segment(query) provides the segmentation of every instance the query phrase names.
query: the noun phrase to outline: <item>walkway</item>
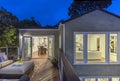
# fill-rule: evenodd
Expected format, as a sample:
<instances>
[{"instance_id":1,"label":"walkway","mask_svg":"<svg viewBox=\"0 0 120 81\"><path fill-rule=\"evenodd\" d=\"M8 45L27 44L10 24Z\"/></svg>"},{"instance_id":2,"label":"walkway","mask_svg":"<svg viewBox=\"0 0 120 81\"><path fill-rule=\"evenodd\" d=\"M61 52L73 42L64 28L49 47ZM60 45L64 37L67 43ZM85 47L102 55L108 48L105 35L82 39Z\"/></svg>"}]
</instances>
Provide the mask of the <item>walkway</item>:
<instances>
[{"instance_id":1,"label":"walkway","mask_svg":"<svg viewBox=\"0 0 120 81\"><path fill-rule=\"evenodd\" d=\"M33 73L31 77L31 81L59 81L59 76L58 69L53 66L50 61L51 60L45 59L33 59L33 60L35 64L34 72Z\"/></svg>"}]
</instances>

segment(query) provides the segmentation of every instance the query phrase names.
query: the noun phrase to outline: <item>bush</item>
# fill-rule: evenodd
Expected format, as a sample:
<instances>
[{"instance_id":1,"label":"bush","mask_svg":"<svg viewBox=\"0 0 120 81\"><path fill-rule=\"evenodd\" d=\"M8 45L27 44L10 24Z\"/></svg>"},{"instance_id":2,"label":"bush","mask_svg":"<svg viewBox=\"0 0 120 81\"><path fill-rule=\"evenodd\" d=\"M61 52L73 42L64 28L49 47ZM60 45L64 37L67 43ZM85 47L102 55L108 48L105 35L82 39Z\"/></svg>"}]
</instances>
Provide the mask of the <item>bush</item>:
<instances>
[{"instance_id":1,"label":"bush","mask_svg":"<svg viewBox=\"0 0 120 81\"><path fill-rule=\"evenodd\" d=\"M51 61L54 66L57 67L58 67L58 60L55 56Z\"/></svg>"}]
</instances>

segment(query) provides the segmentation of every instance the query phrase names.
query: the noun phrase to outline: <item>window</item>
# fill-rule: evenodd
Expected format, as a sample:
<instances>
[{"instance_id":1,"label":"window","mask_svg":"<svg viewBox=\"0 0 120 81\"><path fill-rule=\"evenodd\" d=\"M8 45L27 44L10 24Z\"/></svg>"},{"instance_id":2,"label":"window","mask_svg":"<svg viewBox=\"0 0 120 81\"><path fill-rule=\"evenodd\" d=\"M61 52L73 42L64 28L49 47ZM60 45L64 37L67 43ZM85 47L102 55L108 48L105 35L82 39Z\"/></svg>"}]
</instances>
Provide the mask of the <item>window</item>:
<instances>
[{"instance_id":1,"label":"window","mask_svg":"<svg viewBox=\"0 0 120 81\"><path fill-rule=\"evenodd\" d=\"M108 78L98 78L98 81L108 81Z\"/></svg>"},{"instance_id":2,"label":"window","mask_svg":"<svg viewBox=\"0 0 120 81\"><path fill-rule=\"evenodd\" d=\"M118 55L117 50L117 43L118 45L117 40L117 34L110 34L110 62L117 62L117 53Z\"/></svg>"},{"instance_id":3,"label":"window","mask_svg":"<svg viewBox=\"0 0 120 81\"><path fill-rule=\"evenodd\" d=\"M87 52L88 56L88 62L105 62L105 55L106 51L105 48L106 48L105 45L106 47L105 43L106 45L105 41L106 43L105 38L105 34L88 34L88 54Z\"/></svg>"},{"instance_id":4,"label":"window","mask_svg":"<svg viewBox=\"0 0 120 81\"><path fill-rule=\"evenodd\" d=\"M85 81L96 81L96 79L94 78L86 78Z\"/></svg>"},{"instance_id":5,"label":"window","mask_svg":"<svg viewBox=\"0 0 120 81\"><path fill-rule=\"evenodd\" d=\"M104 76L94 76L90 77L84 76L85 77L80 77L78 78L82 81L120 81L120 78L118 77L114 77L110 76L112 77L108 76L110 77Z\"/></svg>"},{"instance_id":6,"label":"window","mask_svg":"<svg viewBox=\"0 0 120 81\"><path fill-rule=\"evenodd\" d=\"M75 39L75 55L76 53L75 57L76 55L75 60L77 62L83 62L83 34L76 34L75 37L76 41Z\"/></svg>"},{"instance_id":7,"label":"window","mask_svg":"<svg viewBox=\"0 0 120 81\"><path fill-rule=\"evenodd\" d=\"M118 53L119 55L118 50L118 34L116 33L97 33L85 32L83 33L79 32L81 33L77 33L73 36L75 36L74 47L74 54L75 54L74 58L74 62L77 63L82 63L80 62L89 63L113 63L118 62Z\"/></svg>"},{"instance_id":8,"label":"window","mask_svg":"<svg viewBox=\"0 0 120 81\"><path fill-rule=\"evenodd\" d=\"M112 78L112 81L120 81L120 78Z\"/></svg>"}]
</instances>

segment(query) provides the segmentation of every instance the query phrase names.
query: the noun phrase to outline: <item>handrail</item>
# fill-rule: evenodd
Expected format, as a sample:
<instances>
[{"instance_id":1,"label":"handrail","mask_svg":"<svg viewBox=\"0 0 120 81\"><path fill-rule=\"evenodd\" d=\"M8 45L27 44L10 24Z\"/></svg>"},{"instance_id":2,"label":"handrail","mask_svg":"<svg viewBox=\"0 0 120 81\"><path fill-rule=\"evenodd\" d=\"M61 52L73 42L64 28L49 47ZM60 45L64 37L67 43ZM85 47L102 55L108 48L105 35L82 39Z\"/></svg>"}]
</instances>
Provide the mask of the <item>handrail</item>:
<instances>
[{"instance_id":1,"label":"handrail","mask_svg":"<svg viewBox=\"0 0 120 81\"><path fill-rule=\"evenodd\" d=\"M58 60L59 64L60 78L61 80L59 81L80 81L79 77L78 76L74 70L72 66L66 57L63 53L63 52L60 48L59 53L59 57L58 55L59 59Z\"/></svg>"},{"instance_id":2,"label":"handrail","mask_svg":"<svg viewBox=\"0 0 120 81\"><path fill-rule=\"evenodd\" d=\"M16 48L17 50L17 57L18 59L20 54L19 53L19 47L17 46L7 46L5 47L0 47L0 49L4 49L3 48L7 51L5 51L7 56L9 55L9 53L8 49L11 49Z\"/></svg>"}]
</instances>

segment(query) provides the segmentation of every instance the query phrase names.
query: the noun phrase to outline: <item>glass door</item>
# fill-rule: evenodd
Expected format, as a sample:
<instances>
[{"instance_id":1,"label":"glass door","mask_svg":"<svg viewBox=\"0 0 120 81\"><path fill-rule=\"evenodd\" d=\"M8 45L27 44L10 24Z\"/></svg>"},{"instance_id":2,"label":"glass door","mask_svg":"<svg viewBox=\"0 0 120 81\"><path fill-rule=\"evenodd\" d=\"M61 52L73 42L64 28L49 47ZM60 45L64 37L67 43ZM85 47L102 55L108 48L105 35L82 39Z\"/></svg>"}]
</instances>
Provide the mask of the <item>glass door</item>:
<instances>
[{"instance_id":1,"label":"glass door","mask_svg":"<svg viewBox=\"0 0 120 81\"><path fill-rule=\"evenodd\" d=\"M48 36L48 58L52 58L54 54L54 36Z\"/></svg>"},{"instance_id":2,"label":"glass door","mask_svg":"<svg viewBox=\"0 0 120 81\"><path fill-rule=\"evenodd\" d=\"M23 39L23 49L22 58L31 58L32 56L32 37L30 36L24 36Z\"/></svg>"}]
</instances>

